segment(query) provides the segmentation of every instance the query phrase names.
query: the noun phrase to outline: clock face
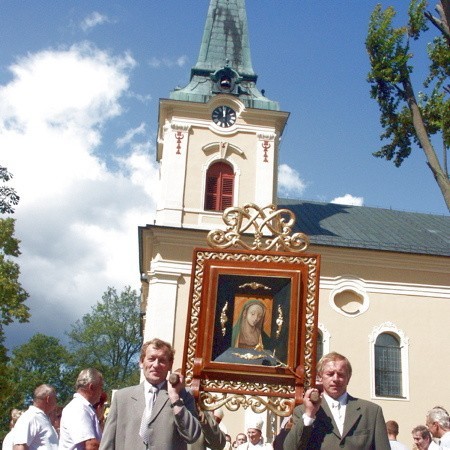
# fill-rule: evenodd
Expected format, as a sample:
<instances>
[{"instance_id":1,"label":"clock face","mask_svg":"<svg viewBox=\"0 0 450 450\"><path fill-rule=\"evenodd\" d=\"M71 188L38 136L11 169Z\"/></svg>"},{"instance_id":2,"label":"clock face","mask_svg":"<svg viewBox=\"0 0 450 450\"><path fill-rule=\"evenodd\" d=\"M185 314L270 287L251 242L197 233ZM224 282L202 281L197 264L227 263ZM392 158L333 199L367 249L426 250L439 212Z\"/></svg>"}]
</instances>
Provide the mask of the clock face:
<instances>
[{"instance_id":1,"label":"clock face","mask_svg":"<svg viewBox=\"0 0 450 450\"><path fill-rule=\"evenodd\" d=\"M228 106L217 106L212 113L212 119L214 123L223 128L231 127L236 121L236 113L233 109Z\"/></svg>"}]
</instances>

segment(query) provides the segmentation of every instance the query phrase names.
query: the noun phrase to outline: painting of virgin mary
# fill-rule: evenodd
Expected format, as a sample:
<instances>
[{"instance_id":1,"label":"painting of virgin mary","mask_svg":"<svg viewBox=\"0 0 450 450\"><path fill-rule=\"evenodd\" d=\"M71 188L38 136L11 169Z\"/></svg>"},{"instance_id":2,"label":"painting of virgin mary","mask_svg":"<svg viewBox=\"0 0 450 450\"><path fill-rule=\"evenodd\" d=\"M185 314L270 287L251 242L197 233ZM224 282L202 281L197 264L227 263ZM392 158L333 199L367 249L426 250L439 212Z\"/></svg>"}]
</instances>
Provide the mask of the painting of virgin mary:
<instances>
[{"instance_id":1,"label":"painting of virgin mary","mask_svg":"<svg viewBox=\"0 0 450 450\"><path fill-rule=\"evenodd\" d=\"M263 328L266 314L266 307L262 301L257 299L251 299L246 301L242 308L238 318L232 330L232 347L260 350L266 347L269 340L269 336L265 332Z\"/></svg>"}]
</instances>

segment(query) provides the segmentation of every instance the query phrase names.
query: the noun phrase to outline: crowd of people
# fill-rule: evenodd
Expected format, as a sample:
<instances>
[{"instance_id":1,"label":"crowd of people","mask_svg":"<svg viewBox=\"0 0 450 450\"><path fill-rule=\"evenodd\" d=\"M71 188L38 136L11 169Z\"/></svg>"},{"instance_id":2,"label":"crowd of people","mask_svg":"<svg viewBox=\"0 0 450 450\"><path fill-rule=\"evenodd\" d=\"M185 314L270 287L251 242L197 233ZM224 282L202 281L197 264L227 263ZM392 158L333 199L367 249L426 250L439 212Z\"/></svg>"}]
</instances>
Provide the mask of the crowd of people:
<instances>
[{"instance_id":1,"label":"crowd of people","mask_svg":"<svg viewBox=\"0 0 450 450\"><path fill-rule=\"evenodd\" d=\"M396 440L400 430L394 419L385 422L382 409L374 403L351 396L346 390L353 371L347 357L334 352L326 355L319 361L317 372L322 389L316 387L306 390L302 404L294 409L292 416L283 421L280 432L271 444L265 441L263 434L264 422L259 418L247 425L246 432L238 433L234 442L222 424L223 412L220 408L212 412L199 409L189 389L185 387L181 371L172 372L175 349L168 343L156 338L143 344L139 364L145 380L140 384L116 390L106 416L107 397L103 389L103 375L94 368L83 369L77 377L73 399L63 408L57 406L57 394L52 386L45 384L38 386L33 393L33 403L25 412L14 409L11 413L11 430L3 441L2 450L188 450L227 450L234 449L287 450L314 449L333 450L340 448L351 450L373 450L408 449L405 445ZM416 450L450 449L450 420L448 412L442 406L436 406L425 415L425 425L419 425L412 430L412 442Z\"/></svg>"}]
</instances>

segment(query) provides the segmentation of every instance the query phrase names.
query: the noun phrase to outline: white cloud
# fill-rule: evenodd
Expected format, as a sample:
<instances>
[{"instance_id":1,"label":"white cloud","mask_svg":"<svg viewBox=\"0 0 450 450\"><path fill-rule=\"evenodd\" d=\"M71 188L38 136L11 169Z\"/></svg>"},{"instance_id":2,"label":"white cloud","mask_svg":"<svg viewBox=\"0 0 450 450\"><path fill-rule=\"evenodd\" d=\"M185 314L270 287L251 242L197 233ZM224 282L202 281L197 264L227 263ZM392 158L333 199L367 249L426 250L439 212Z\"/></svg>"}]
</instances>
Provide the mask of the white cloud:
<instances>
[{"instance_id":1,"label":"white cloud","mask_svg":"<svg viewBox=\"0 0 450 450\"><path fill-rule=\"evenodd\" d=\"M170 68L175 66L179 67L183 67L187 64L188 60L188 57L184 55L181 56L175 59L165 58L158 58L154 57L149 60L149 65L154 68L158 68L165 67Z\"/></svg>"},{"instance_id":2,"label":"white cloud","mask_svg":"<svg viewBox=\"0 0 450 450\"><path fill-rule=\"evenodd\" d=\"M303 194L306 187L306 185L300 177L299 173L286 164L281 164L278 169L278 195L281 197L285 196L288 197L297 197Z\"/></svg>"},{"instance_id":3,"label":"white cloud","mask_svg":"<svg viewBox=\"0 0 450 450\"><path fill-rule=\"evenodd\" d=\"M363 206L364 201L364 197L357 197L353 196L350 194L346 194L346 195L339 197L333 199L330 203L346 205L361 206Z\"/></svg>"},{"instance_id":4,"label":"white cloud","mask_svg":"<svg viewBox=\"0 0 450 450\"><path fill-rule=\"evenodd\" d=\"M90 14L81 22L80 26L84 32L86 32L95 27L102 24L111 22L107 16L100 13L96 11L95 11Z\"/></svg>"},{"instance_id":5,"label":"white cloud","mask_svg":"<svg viewBox=\"0 0 450 450\"><path fill-rule=\"evenodd\" d=\"M90 310L90 306L98 302L109 285L121 290L126 284L139 289L137 226L152 221L158 172L144 124L125 134L120 142L125 154L118 160L118 168L114 173L109 171L99 149L105 137L104 133L109 121L123 112L119 101L129 91L129 75L136 62L128 55L114 56L85 43L61 50L46 50L20 59L10 67L12 79L7 85L0 85L0 143L2 162L14 176L11 184L22 198L16 210L16 237L21 240L21 255L18 261L21 269L21 283L31 296L27 301L33 316L29 325L15 325L6 329L8 341L23 343L28 339L30 330L61 336L68 326Z\"/></svg>"},{"instance_id":6,"label":"white cloud","mask_svg":"<svg viewBox=\"0 0 450 450\"><path fill-rule=\"evenodd\" d=\"M125 134L125 135L117 139L116 140L116 145L120 148L124 147L125 145L129 145L133 140L135 136L145 134L145 124L143 121L139 126L133 129L128 130Z\"/></svg>"}]
</instances>

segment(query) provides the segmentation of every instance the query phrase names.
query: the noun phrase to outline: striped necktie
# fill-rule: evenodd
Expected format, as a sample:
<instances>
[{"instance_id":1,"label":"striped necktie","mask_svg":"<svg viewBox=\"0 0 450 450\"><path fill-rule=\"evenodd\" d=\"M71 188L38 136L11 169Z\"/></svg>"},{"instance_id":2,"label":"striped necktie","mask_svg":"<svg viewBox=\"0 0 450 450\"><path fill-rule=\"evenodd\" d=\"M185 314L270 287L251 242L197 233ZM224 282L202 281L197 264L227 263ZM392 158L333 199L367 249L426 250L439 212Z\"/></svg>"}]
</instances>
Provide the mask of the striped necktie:
<instances>
[{"instance_id":1,"label":"striped necktie","mask_svg":"<svg viewBox=\"0 0 450 450\"><path fill-rule=\"evenodd\" d=\"M149 424L152 412L153 406L155 402L157 396L158 388L152 385L149 390L148 400L149 400L143 413L140 427L139 434L143 440L146 445L148 444L149 436Z\"/></svg>"}]
</instances>

